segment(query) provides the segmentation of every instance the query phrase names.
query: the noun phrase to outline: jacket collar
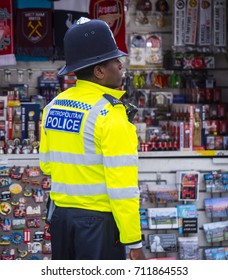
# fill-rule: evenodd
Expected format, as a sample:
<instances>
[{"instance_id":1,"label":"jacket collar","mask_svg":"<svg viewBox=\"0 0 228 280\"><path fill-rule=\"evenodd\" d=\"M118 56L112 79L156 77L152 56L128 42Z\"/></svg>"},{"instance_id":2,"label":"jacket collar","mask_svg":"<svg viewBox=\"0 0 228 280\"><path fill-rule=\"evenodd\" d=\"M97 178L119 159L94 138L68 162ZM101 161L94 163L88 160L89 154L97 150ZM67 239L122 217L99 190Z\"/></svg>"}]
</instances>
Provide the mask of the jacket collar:
<instances>
[{"instance_id":1,"label":"jacket collar","mask_svg":"<svg viewBox=\"0 0 228 280\"><path fill-rule=\"evenodd\" d=\"M92 91L96 90L96 93L100 93L101 95L101 97L104 93L109 94L118 99L120 99L125 93L125 91L116 89L112 89L89 81L83 80L77 80L76 83L76 87L79 88L83 88L87 90L85 91Z\"/></svg>"}]
</instances>

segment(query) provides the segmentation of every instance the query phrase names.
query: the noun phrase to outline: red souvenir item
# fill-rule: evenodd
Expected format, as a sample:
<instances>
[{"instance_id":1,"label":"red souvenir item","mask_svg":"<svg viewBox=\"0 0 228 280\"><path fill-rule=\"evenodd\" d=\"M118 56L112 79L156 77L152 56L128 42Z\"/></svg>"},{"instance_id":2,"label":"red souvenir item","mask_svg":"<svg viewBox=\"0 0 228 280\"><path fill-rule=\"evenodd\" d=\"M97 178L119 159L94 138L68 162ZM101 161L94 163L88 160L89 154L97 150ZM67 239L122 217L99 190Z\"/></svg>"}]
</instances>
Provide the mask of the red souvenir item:
<instances>
[{"instance_id":1,"label":"red souvenir item","mask_svg":"<svg viewBox=\"0 0 228 280\"><path fill-rule=\"evenodd\" d=\"M42 179L41 184L42 188L45 190L50 190L51 188L51 180L47 177L46 177Z\"/></svg>"},{"instance_id":2,"label":"red souvenir item","mask_svg":"<svg viewBox=\"0 0 228 280\"><path fill-rule=\"evenodd\" d=\"M49 230L50 225L48 224L46 224L44 228L44 239L46 240L50 240L51 238L51 236Z\"/></svg>"},{"instance_id":3,"label":"red souvenir item","mask_svg":"<svg viewBox=\"0 0 228 280\"><path fill-rule=\"evenodd\" d=\"M22 177L24 172L24 168L23 167L19 167L13 166L10 171L10 176L13 180L14 179L20 180Z\"/></svg>"},{"instance_id":4,"label":"red souvenir item","mask_svg":"<svg viewBox=\"0 0 228 280\"><path fill-rule=\"evenodd\" d=\"M1 10L0 17L0 66L8 65L12 65L16 64L16 61L14 53L14 44L13 23L13 18L14 20L13 13L13 1L11 0L1 0L0 3L0 12Z\"/></svg>"},{"instance_id":5,"label":"red souvenir item","mask_svg":"<svg viewBox=\"0 0 228 280\"><path fill-rule=\"evenodd\" d=\"M26 213L25 209L24 209L18 205L19 206L15 206L13 212L15 218L22 218L26 216Z\"/></svg>"},{"instance_id":6,"label":"red souvenir item","mask_svg":"<svg viewBox=\"0 0 228 280\"><path fill-rule=\"evenodd\" d=\"M25 171L28 177L35 177L40 176L40 172L41 174L39 167L31 167L27 166L27 169L26 167Z\"/></svg>"},{"instance_id":7,"label":"red souvenir item","mask_svg":"<svg viewBox=\"0 0 228 280\"><path fill-rule=\"evenodd\" d=\"M26 222L26 226L29 228L39 228L40 226L40 218L30 218L32 219L27 219Z\"/></svg>"},{"instance_id":8,"label":"red souvenir item","mask_svg":"<svg viewBox=\"0 0 228 280\"><path fill-rule=\"evenodd\" d=\"M194 60L193 64L195 69L204 69L206 67L204 58L202 57L195 57Z\"/></svg>"},{"instance_id":9,"label":"red souvenir item","mask_svg":"<svg viewBox=\"0 0 228 280\"><path fill-rule=\"evenodd\" d=\"M27 229L26 228L23 232L24 242L26 243L31 241L31 230Z\"/></svg>"},{"instance_id":10,"label":"red souvenir item","mask_svg":"<svg viewBox=\"0 0 228 280\"><path fill-rule=\"evenodd\" d=\"M97 19L105 21L109 26L112 31L118 47L121 51L128 53L125 40L126 34L125 19L124 4L124 0L108 0L110 1L102 0L91 0L90 3L90 18L93 19Z\"/></svg>"}]
</instances>

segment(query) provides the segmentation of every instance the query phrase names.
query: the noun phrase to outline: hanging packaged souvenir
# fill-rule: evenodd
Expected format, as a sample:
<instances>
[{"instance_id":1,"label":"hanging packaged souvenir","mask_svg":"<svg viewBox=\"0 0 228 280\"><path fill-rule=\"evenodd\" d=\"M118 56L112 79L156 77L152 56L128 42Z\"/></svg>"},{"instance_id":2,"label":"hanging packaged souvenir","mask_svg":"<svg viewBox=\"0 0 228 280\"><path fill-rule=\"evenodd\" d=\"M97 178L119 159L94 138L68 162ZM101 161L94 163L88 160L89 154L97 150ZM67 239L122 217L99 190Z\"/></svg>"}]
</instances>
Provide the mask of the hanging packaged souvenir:
<instances>
[{"instance_id":1,"label":"hanging packaged souvenir","mask_svg":"<svg viewBox=\"0 0 228 280\"><path fill-rule=\"evenodd\" d=\"M199 31L198 40L199 46L211 46L212 42L212 0L206 0L208 1L202 0L200 0L199 17Z\"/></svg>"},{"instance_id":2,"label":"hanging packaged souvenir","mask_svg":"<svg viewBox=\"0 0 228 280\"><path fill-rule=\"evenodd\" d=\"M174 25L173 29L174 37L174 46L178 46L177 47L186 45L185 44L185 30L186 12L186 0L175 0L174 7Z\"/></svg>"},{"instance_id":3,"label":"hanging packaged souvenir","mask_svg":"<svg viewBox=\"0 0 228 280\"><path fill-rule=\"evenodd\" d=\"M156 10L157 14L156 19L157 26L161 28L165 26L165 21L164 17L165 13L167 13L169 10L169 5L167 1L165 0L158 0L157 2L156 0L155 7L156 5Z\"/></svg>"},{"instance_id":4,"label":"hanging packaged souvenir","mask_svg":"<svg viewBox=\"0 0 228 280\"><path fill-rule=\"evenodd\" d=\"M148 36L146 39L146 63L149 64L162 64L162 40L161 36L157 34L155 34Z\"/></svg>"},{"instance_id":5,"label":"hanging packaged souvenir","mask_svg":"<svg viewBox=\"0 0 228 280\"><path fill-rule=\"evenodd\" d=\"M150 19L149 19L152 9L152 4L150 0L138 0L136 6L136 24L146 25L150 23Z\"/></svg>"},{"instance_id":6,"label":"hanging packaged souvenir","mask_svg":"<svg viewBox=\"0 0 228 280\"><path fill-rule=\"evenodd\" d=\"M226 35L227 30L226 19L226 2L225 0L221 0L219 1L214 1L214 20L213 25L214 37L213 35L214 45L216 47L226 47L227 40L226 39L227 33Z\"/></svg>"},{"instance_id":7,"label":"hanging packaged souvenir","mask_svg":"<svg viewBox=\"0 0 228 280\"><path fill-rule=\"evenodd\" d=\"M185 35L185 45L196 45L197 26L198 22L198 5L199 0L189 0L187 6L186 18Z\"/></svg>"},{"instance_id":8,"label":"hanging packaged souvenir","mask_svg":"<svg viewBox=\"0 0 228 280\"><path fill-rule=\"evenodd\" d=\"M130 55L129 57L130 61L130 65L134 65L135 66L140 65L142 66L146 64L145 61L145 52L146 40L144 36L140 35L133 35L131 36L130 51Z\"/></svg>"}]
</instances>

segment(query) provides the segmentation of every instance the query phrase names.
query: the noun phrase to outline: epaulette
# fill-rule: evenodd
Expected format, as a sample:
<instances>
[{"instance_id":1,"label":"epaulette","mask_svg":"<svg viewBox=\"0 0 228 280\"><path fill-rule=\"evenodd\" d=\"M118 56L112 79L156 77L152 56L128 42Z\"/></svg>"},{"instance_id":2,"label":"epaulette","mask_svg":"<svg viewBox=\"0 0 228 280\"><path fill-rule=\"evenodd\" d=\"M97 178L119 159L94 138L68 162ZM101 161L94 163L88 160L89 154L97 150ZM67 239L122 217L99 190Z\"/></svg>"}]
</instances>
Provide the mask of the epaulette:
<instances>
[{"instance_id":1,"label":"epaulette","mask_svg":"<svg viewBox=\"0 0 228 280\"><path fill-rule=\"evenodd\" d=\"M123 104L121 101L109 94L104 94L103 97L107 99L112 105L113 106L120 104Z\"/></svg>"}]
</instances>

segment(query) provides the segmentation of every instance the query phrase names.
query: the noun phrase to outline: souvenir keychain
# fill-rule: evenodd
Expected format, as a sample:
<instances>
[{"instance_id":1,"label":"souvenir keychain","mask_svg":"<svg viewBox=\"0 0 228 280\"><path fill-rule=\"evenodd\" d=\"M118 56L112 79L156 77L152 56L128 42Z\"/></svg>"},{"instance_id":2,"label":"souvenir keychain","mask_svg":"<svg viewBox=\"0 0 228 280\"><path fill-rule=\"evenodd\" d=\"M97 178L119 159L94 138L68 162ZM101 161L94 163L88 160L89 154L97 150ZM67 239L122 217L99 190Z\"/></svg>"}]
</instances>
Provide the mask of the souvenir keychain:
<instances>
[{"instance_id":1,"label":"souvenir keychain","mask_svg":"<svg viewBox=\"0 0 228 280\"><path fill-rule=\"evenodd\" d=\"M148 65L153 64L161 64L162 62L162 40L161 36L157 34L155 34L147 36L146 41L146 62Z\"/></svg>"},{"instance_id":2,"label":"souvenir keychain","mask_svg":"<svg viewBox=\"0 0 228 280\"><path fill-rule=\"evenodd\" d=\"M157 15L157 22L156 20L157 26L161 28L165 26L165 23L164 14L168 12L169 10L169 5L166 0L159 0L155 3Z\"/></svg>"},{"instance_id":3,"label":"souvenir keychain","mask_svg":"<svg viewBox=\"0 0 228 280\"><path fill-rule=\"evenodd\" d=\"M136 23L137 23L145 25L149 23L149 20L148 16L151 11L152 11L152 5L151 1L147 0L138 0L136 6Z\"/></svg>"}]
</instances>

